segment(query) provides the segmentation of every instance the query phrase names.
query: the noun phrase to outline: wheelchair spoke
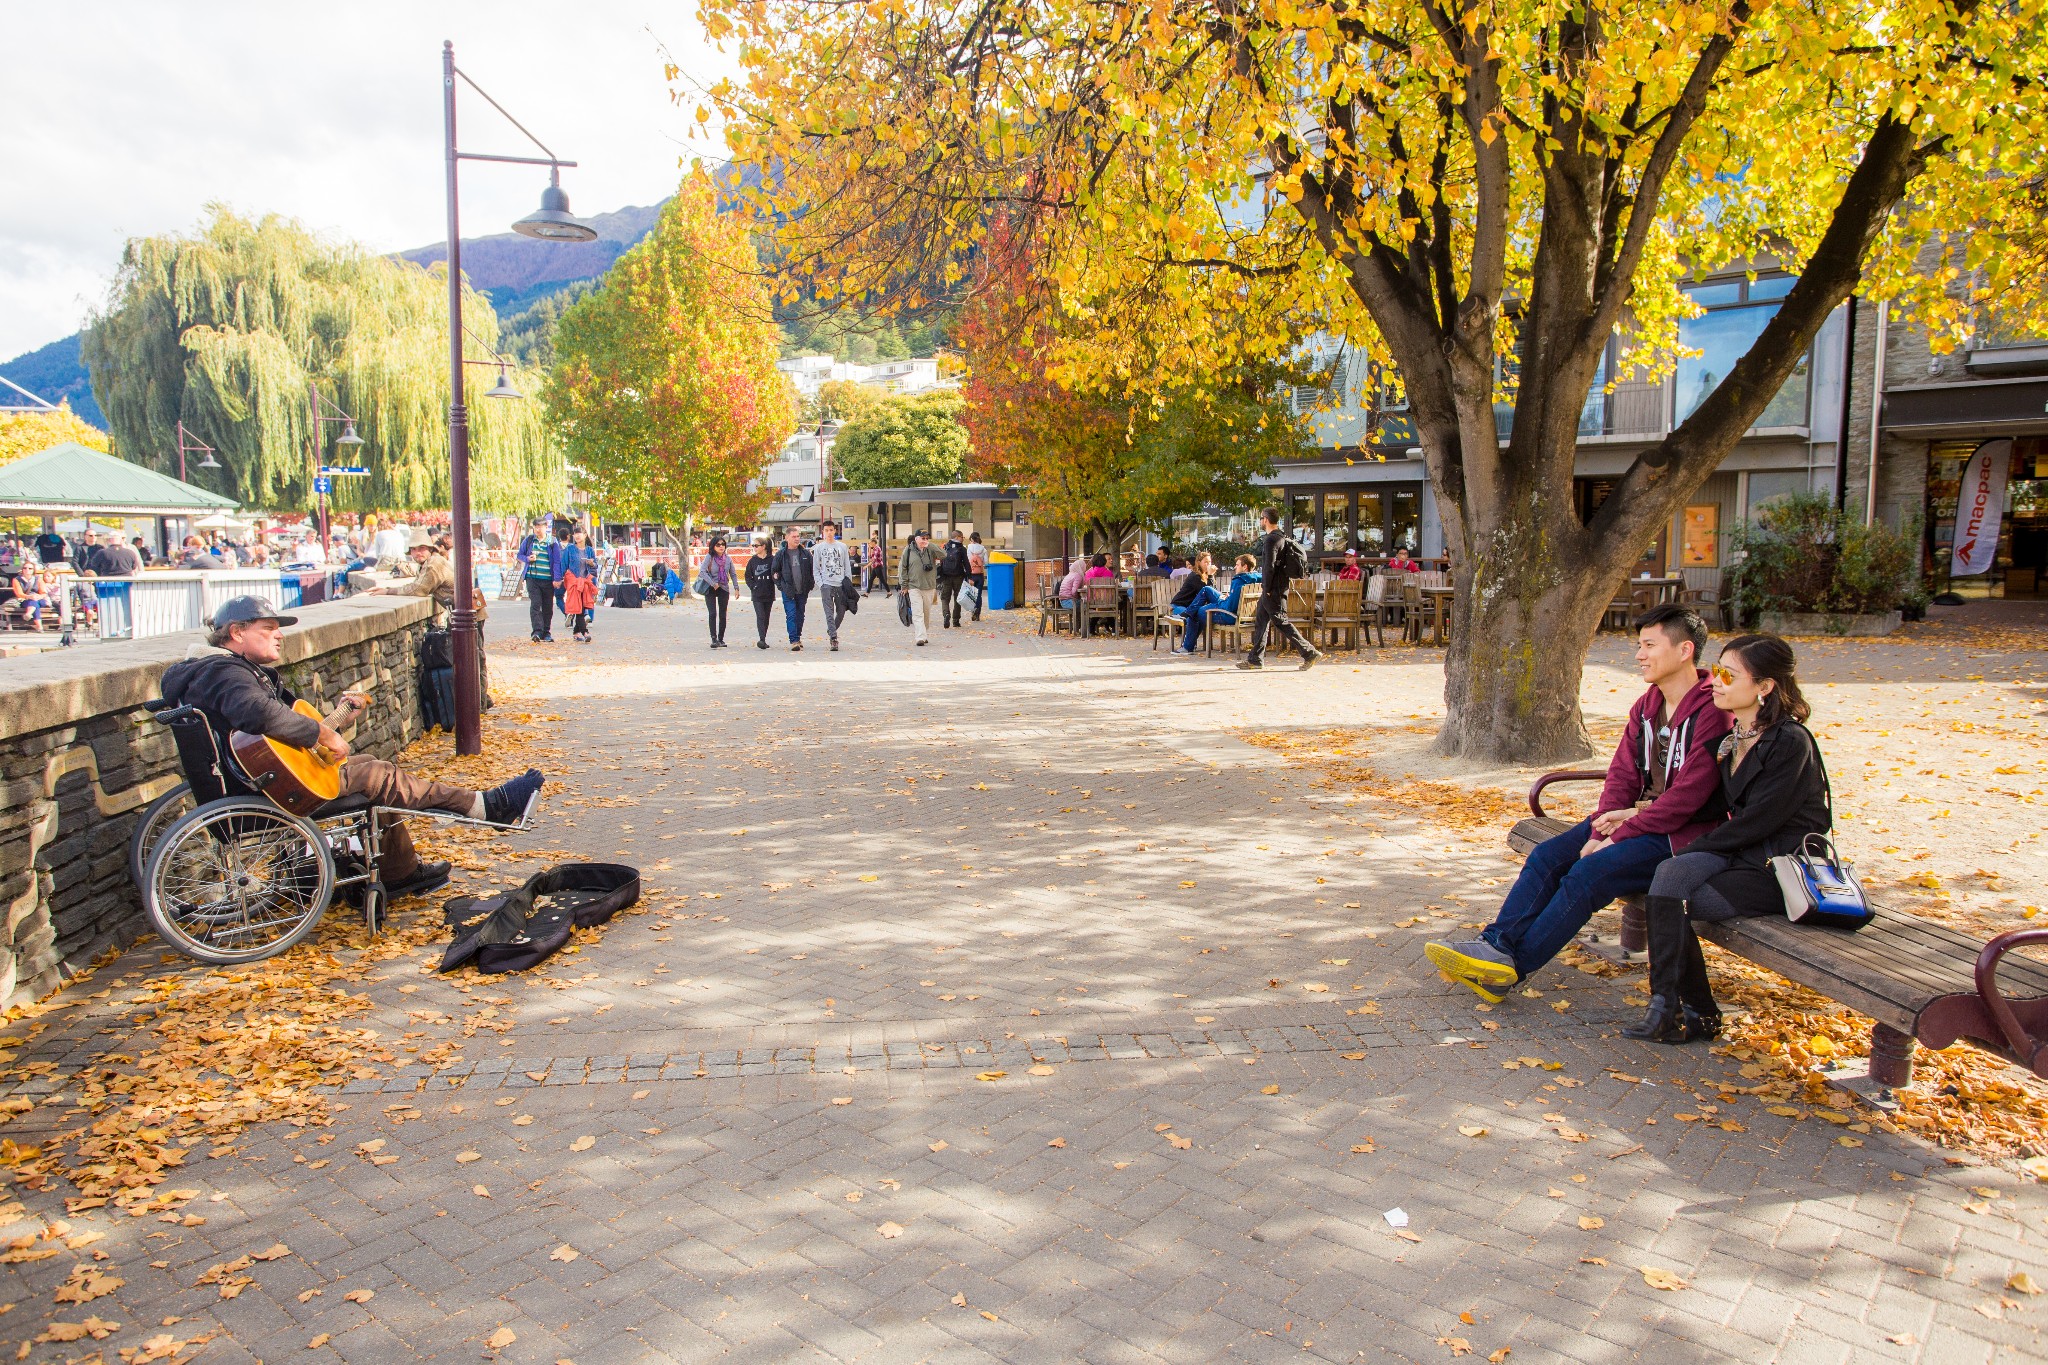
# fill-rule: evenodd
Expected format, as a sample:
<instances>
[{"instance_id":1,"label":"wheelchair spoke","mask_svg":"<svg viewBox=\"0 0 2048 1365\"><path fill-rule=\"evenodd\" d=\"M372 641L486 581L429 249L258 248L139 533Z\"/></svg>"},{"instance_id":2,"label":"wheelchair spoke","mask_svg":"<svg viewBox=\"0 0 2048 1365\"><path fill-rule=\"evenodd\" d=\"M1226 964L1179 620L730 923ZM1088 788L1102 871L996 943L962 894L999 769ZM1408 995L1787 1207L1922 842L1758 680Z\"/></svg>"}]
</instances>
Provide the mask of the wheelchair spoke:
<instances>
[{"instance_id":1,"label":"wheelchair spoke","mask_svg":"<svg viewBox=\"0 0 2048 1365\"><path fill-rule=\"evenodd\" d=\"M304 936L324 909L331 889L332 873L326 849L300 822L261 804L240 802L203 809L164 834L164 845L152 859L151 883L145 890L146 903L159 930L179 949L213 961L246 961L268 956Z\"/></svg>"}]
</instances>

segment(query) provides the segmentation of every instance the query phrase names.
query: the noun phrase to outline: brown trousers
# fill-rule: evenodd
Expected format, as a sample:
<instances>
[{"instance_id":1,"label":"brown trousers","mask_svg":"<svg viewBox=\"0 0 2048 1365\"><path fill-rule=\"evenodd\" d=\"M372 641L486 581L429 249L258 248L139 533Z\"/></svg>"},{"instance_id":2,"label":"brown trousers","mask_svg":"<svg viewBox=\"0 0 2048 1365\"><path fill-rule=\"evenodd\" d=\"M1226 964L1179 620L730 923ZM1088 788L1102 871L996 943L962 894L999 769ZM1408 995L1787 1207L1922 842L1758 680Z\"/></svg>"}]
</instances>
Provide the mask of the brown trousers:
<instances>
[{"instance_id":1,"label":"brown trousers","mask_svg":"<svg viewBox=\"0 0 2048 1365\"><path fill-rule=\"evenodd\" d=\"M467 816L474 809L476 791L417 777L382 759L352 754L344 762L340 776L343 794L366 796L378 805L414 810L438 810ZM379 877L386 882L408 879L421 863L402 821L391 820L379 829Z\"/></svg>"}]
</instances>

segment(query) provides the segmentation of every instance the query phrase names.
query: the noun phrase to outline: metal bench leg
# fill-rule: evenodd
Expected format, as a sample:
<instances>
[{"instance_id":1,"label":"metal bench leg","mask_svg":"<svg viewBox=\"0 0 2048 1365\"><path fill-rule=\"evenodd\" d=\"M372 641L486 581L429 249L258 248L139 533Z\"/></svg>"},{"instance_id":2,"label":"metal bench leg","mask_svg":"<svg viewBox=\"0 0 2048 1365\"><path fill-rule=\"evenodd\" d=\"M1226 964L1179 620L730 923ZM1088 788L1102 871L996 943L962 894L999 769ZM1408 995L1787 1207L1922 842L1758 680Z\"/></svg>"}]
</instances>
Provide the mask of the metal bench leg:
<instances>
[{"instance_id":1,"label":"metal bench leg","mask_svg":"<svg viewBox=\"0 0 2048 1365\"><path fill-rule=\"evenodd\" d=\"M1885 1087L1895 1089L1910 1085L1913 1077L1913 1061L1917 1044L1914 1038L1879 1022L1873 1028L1869 1061L1869 1075L1872 1082Z\"/></svg>"},{"instance_id":2,"label":"metal bench leg","mask_svg":"<svg viewBox=\"0 0 2048 1365\"><path fill-rule=\"evenodd\" d=\"M1645 905L1640 899L1632 897L1623 902L1621 946L1625 953L1647 955L1648 947L1647 914Z\"/></svg>"}]
</instances>

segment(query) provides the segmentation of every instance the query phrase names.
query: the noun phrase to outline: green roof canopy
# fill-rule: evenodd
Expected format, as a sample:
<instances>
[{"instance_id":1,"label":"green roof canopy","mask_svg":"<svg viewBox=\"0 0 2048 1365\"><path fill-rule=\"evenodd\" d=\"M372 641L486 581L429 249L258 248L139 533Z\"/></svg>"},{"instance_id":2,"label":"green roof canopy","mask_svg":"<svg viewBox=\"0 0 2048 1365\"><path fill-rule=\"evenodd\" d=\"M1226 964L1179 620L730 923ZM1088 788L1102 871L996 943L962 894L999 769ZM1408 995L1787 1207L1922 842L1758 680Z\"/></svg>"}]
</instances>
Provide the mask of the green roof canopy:
<instances>
[{"instance_id":1,"label":"green roof canopy","mask_svg":"<svg viewBox=\"0 0 2048 1365\"><path fill-rule=\"evenodd\" d=\"M68 512L92 514L181 516L238 507L234 500L75 443L65 443L0 467L0 513L49 515Z\"/></svg>"}]
</instances>

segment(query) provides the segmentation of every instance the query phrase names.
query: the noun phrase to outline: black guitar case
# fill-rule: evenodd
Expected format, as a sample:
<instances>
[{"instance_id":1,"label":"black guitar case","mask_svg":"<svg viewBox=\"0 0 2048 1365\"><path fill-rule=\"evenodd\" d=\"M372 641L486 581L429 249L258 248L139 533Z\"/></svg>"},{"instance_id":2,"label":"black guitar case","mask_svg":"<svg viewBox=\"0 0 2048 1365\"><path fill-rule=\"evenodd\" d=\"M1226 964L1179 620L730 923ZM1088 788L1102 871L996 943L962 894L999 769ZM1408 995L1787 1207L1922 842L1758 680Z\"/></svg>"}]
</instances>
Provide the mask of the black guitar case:
<instances>
[{"instance_id":1,"label":"black guitar case","mask_svg":"<svg viewBox=\"0 0 2048 1365\"><path fill-rule=\"evenodd\" d=\"M479 971L493 974L531 969L567 944L574 928L604 924L619 910L636 903L642 891L638 869L619 864L581 863L553 866L514 889L489 897L455 896L444 905L445 918L455 935L438 969L443 973L472 963Z\"/></svg>"}]
</instances>

